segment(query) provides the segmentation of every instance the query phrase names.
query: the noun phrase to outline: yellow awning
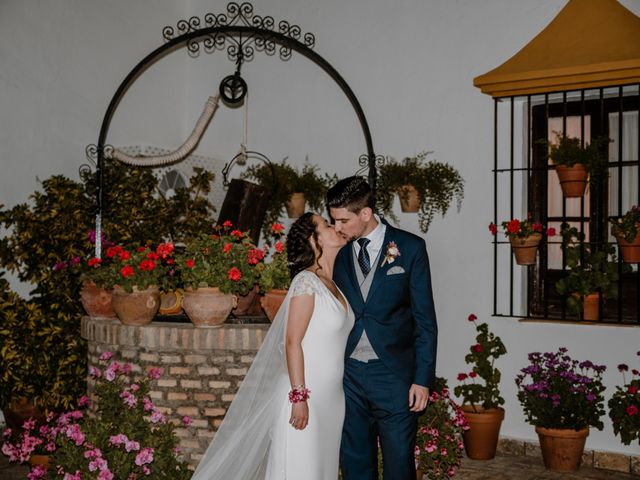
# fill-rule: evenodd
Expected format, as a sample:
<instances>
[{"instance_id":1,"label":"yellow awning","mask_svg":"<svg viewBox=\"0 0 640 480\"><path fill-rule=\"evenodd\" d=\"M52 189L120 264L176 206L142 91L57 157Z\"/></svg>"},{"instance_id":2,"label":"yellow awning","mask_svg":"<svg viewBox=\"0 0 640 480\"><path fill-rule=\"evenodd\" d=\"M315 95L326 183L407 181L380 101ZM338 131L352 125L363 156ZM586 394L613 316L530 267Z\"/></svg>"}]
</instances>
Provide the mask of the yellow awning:
<instances>
[{"instance_id":1,"label":"yellow awning","mask_svg":"<svg viewBox=\"0 0 640 480\"><path fill-rule=\"evenodd\" d=\"M474 85L493 97L500 97L621 85L640 82L640 19L615 0L570 0L553 21L514 56L498 67L474 79Z\"/></svg>"}]
</instances>

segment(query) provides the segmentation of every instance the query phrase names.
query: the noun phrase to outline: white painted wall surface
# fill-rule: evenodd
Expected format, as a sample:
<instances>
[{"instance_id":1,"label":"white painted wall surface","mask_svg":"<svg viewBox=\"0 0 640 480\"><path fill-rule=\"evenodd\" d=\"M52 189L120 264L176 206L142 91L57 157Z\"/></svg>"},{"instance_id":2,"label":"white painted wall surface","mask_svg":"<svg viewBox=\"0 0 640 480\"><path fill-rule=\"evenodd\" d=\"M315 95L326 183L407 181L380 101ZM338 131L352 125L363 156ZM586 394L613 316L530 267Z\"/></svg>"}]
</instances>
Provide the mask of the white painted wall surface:
<instances>
[{"instance_id":1,"label":"white painted wall surface","mask_svg":"<svg viewBox=\"0 0 640 480\"><path fill-rule=\"evenodd\" d=\"M437 372L455 386L456 373L467 370L463 357L475 334L465 318L473 311L503 338L510 354L499 362L507 413L502 435L535 440L533 428L524 421L513 380L530 351L547 351L564 345L577 358L609 365L605 378L609 397L620 380L616 364L638 362L635 352L640 349L640 329L520 322L516 319L492 318L492 248L487 226L492 217L492 155L493 101L472 85L473 78L504 62L544 28L564 5L565 0L402 0L395 2L380 0L263 0L254 4L254 13L287 20L316 35L315 51L327 59L343 76L359 98L368 119L377 153L401 158L425 149L434 151L433 157L456 167L467 181L462 212L435 219L427 238L440 331ZM130 2L5 0L0 3L0 203L11 205L23 201L36 186L35 178L58 173L75 176L87 143L95 143L105 109L119 83L137 62L162 43L161 28L183 18L223 10L227 2L198 0L181 2L141 0ZM295 164L302 164L306 155L324 170L343 176L356 172L358 156L365 152L363 137L353 110L335 83L313 63L295 54L289 63L257 52L254 61L243 66L243 76L249 85L249 146L277 161L286 156ZM206 98L215 91L221 78L235 71L223 52L192 59L179 50L151 67L127 94L114 117L108 142L117 145L149 144L167 148L176 148L191 130ZM237 151L242 133L242 111L220 108L197 151L202 155L231 158ZM639 454L639 446L623 446L608 425L603 432L592 431L586 448ZM416 217L400 213L402 228L418 233ZM624 5L640 16L640 0L623 0Z\"/></svg>"}]
</instances>

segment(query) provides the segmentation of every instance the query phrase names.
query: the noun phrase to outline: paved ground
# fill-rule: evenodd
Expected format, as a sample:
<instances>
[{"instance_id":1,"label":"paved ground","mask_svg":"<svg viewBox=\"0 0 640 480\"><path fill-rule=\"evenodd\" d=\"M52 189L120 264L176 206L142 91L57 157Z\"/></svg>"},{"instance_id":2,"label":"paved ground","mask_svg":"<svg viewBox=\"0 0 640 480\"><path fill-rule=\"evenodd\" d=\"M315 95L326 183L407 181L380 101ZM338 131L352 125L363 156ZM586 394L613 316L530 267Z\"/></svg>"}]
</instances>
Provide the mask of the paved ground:
<instances>
[{"instance_id":1,"label":"paved ground","mask_svg":"<svg viewBox=\"0 0 640 480\"><path fill-rule=\"evenodd\" d=\"M615 480L639 480L640 476L587 468L581 468L578 472L571 474L552 473L545 470L541 459L534 457L501 455L490 461L477 461L464 459L463 467L455 478L457 480ZM28 471L25 467L9 465L5 457L0 454L0 480L24 480Z\"/></svg>"}]
</instances>

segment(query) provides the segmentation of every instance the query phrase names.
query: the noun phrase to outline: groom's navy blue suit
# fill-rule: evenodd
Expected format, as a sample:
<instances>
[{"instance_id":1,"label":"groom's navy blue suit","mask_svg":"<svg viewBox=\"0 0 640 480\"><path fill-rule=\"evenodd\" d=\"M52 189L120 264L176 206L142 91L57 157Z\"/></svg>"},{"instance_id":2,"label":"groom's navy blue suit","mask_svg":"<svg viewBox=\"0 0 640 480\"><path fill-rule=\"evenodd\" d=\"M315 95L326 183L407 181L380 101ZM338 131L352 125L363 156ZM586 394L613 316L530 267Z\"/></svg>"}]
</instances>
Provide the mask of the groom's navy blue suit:
<instances>
[{"instance_id":1,"label":"groom's navy blue suit","mask_svg":"<svg viewBox=\"0 0 640 480\"><path fill-rule=\"evenodd\" d=\"M367 298L363 298L355 271L353 245L349 244L339 252L334 269L334 280L347 298L355 315L355 323L347 342L344 386L346 403L346 413L341 448L341 466L345 480L377 480L377 447L376 436L380 438L384 455L384 480L407 480L416 478L413 451L417 426L417 415L409 411L409 389L412 383L431 388L435 379L437 328L431 285L429 263L424 240L410 233L393 227L384 222L386 226L384 241L376 264L371 267L376 268ZM350 358L364 330L378 359L365 363ZM390 242L395 242L400 254L392 263L384 261Z\"/></svg>"}]
</instances>

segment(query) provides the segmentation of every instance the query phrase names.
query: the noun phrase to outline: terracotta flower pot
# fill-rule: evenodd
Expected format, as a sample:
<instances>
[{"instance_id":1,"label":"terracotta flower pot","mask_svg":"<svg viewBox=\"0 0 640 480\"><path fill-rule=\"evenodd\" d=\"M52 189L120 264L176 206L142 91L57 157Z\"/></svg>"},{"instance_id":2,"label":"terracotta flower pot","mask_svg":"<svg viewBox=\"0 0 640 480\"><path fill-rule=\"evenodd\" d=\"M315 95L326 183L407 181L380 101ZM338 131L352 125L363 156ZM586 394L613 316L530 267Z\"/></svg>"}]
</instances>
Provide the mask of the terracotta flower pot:
<instances>
[{"instance_id":1,"label":"terracotta flower pot","mask_svg":"<svg viewBox=\"0 0 640 480\"><path fill-rule=\"evenodd\" d=\"M423 480L424 471L420 468L417 468L416 471L416 480Z\"/></svg>"},{"instance_id":2,"label":"terracotta flower pot","mask_svg":"<svg viewBox=\"0 0 640 480\"><path fill-rule=\"evenodd\" d=\"M564 196L569 198L576 197L582 197L586 189L588 174L584 165L578 163L571 167L564 165L556 165L555 167Z\"/></svg>"},{"instance_id":3,"label":"terracotta flower pot","mask_svg":"<svg viewBox=\"0 0 640 480\"><path fill-rule=\"evenodd\" d=\"M82 285L80 294L82 306L89 316L93 318L115 318L116 315L112 305L112 292L97 287L92 281L84 281Z\"/></svg>"},{"instance_id":4,"label":"terracotta flower pot","mask_svg":"<svg viewBox=\"0 0 640 480\"><path fill-rule=\"evenodd\" d=\"M534 265L536 262L536 256L539 244L542 238L541 233L534 233L525 238L509 237L516 262L519 265Z\"/></svg>"},{"instance_id":5,"label":"terracotta flower pot","mask_svg":"<svg viewBox=\"0 0 640 480\"><path fill-rule=\"evenodd\" d=\"M32 455L29 459L29 464L33 467L38 465L42 465L45 469L46 470L48 470L49 466L49 455Z\"/></svg>"},{"instance_id":6,"label":"terracotta flower pot","mask_svg":"<svg viewBox=\"0 0 640 480\"><path fill-rule=\"evenodd\" d=\"M410 184L402 186L398 188L398 194L400 201L401 208L402 212L409 213L415 213L419 211L420 204L419 199L418 192L414 186Z\"/></svg>"},{"instance_id":7,"label":"terracotta flower pot","mask_svg":"<svg viewBox=\"0 0 640 480\"><path fill-rule=\"evenodd\" d=\"M259 288L256 284L250 292L246 295L237 297L237 305L232 311L233 315L240 316L249 315L254 310L254 306L256 302L259 291Z\"/></svg>"},{"instance_id":8,"label":"terracotta flower pot","mask_svg":"<svg viewBox=\"0 0 640 480\"><path fill-rule=\"evenodd\" d=\"M640 263L640 225L636 225L637 233L635 239L631 242L627 242L623 237L616 235L616 238L622 258L625 263Z\"/></svg>"},{"instance_id":9,"label":"terracotta flower pot","mask_svg":"<svg viewBox=\"0 0 640 480\"><path fill-rule=\"evenodd\" d=\"M584 297L583 302L583 319L591 321L598 321L600 316L599 315L599 295L597 292L588 295Z\"/></svg>"},{"instance_id":10,"label":"terracotta flower pot","mask_svg":"<svg viewBox=\"0 0 640 480\"><path fill-rule=\"evenodd\" d=\"M146 289L141 291L134 285L132 293L128 293L119 286L114 286L112 303L117 316L122 323L126 325L140 326L148 324L151 322L158 311L160 304L160 292L158 286L151 286Z\"/></svg>"},{"instance_id":11,"label":"terracotta flower pot","mask_svg":"<svg viewBox=\"0 0 640 480\"><path fill-rule=\"evenodd\" d=\"M269 320L272 321L275 317L287 294L288 290L284 289L272 289L265 293L260 302L263 309Z\"/></svg>"},{"instance_id":12,"label":"terracotta flower pot","mask_svg":"<svg viewBox=\"0 0 640 480\"><path fill-rule=\"evenodd\" d=\"M577 431L570 429L552 429L540 427L536 427L536 432L538 435L545 467L549 470L560 472L570 472L575 471L579 468L587 437L589 434L589 428L585 428L581 430Z\"/></svg>"},{"instance_id":13,"label":"terracotta flower pot","mask_svg":"<svg viewBox=\"0 0 640 480\"><path fill-rule=\"evenodd\" d=\"M463 405L461 407L469 424L470 429L464 432L464 444L466 453L469 458L479 460L488 460L494 458L496 454L497 447L501 425L504 418L505 412L503 408L498 408L486 410L479 406L474 407L470 405Z\"/></svg>"},{"instance_id":14,"label":"terracotta flower pot","mask_svg":"<svg viewBox=\"0 0 640 480\"><path fill-rule=\"evenodd\" d=\"M304 193L296 192L297 193L292 193L289 199L286 203L286 207L287 213L289 218L299 218L304 213L305 205L305 198Z\"/></svg>"},{"instance_id":15,"label":"terracotta flower pot","mask_svg":"<svg viewBox=\"0 0 640 480\"><path fill-rule=\"evenodd\" d=\"M237 307L237 298L235 295L222 293L216 286L211 288L186 289L184 293L183 308L194 325L198 327L218 327L223 324L229 315L233 308Z\"/></svg>"}]
</instances>

